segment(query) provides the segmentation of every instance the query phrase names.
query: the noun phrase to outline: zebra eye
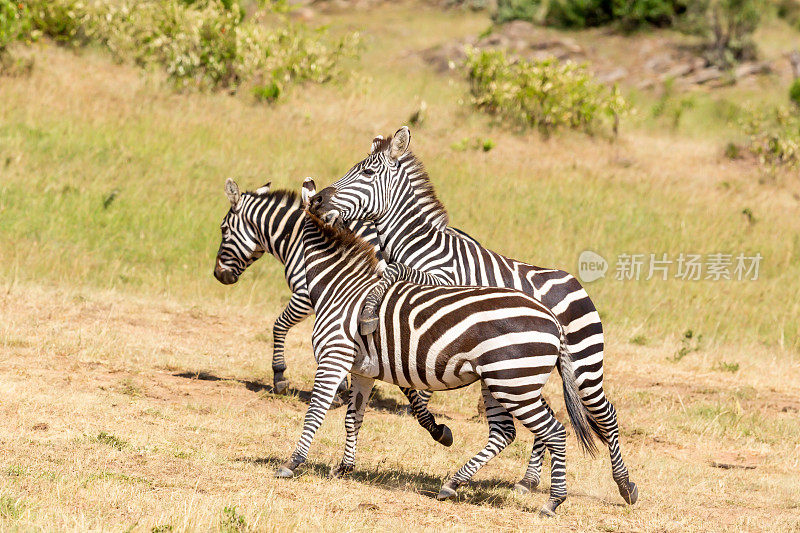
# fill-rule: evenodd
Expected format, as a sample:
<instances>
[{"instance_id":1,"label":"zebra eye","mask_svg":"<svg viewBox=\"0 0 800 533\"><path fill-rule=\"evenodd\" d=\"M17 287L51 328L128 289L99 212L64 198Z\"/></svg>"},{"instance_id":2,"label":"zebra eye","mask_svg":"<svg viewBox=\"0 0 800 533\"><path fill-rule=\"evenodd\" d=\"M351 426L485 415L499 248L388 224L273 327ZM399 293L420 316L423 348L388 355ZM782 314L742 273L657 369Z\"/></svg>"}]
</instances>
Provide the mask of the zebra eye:
<instances>
[{"instance_id":1,"label":"zebra eye","mask_svg":"<svg viewBox=\"0 0 800 533\"><path fill-rule=\"evenodd\" d=\"M368 177L373 177L375 173L372 169L366 168L361 171L361 173L364 175Z\"/></svg>"},{"instance_id":2,"label":"zebra eye","mask_svg":"<svg viewBox=\"0 0 800 533\"><path fill-rule=\"evenodd\" d=\"M229 229L226 229L224 232L224 237L226 240L230 239L231 235L231 233Z\"/></svg>"}]
</instances>

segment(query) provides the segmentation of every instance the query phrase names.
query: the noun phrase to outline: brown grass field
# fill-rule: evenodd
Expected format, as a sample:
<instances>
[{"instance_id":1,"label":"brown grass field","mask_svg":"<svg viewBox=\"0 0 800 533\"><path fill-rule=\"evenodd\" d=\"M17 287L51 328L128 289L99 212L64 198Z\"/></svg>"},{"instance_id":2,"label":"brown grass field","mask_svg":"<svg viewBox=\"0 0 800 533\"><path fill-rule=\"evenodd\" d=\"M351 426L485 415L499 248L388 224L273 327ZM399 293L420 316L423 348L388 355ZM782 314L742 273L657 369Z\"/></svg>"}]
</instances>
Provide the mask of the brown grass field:
<instances>
[{"instance_id":1,"label":"brown grass field","mask_svg":"<svg viewBox=\"0 0 800 533\"><path fill-rule=\"evenodd\" d=\"M454 430L455 444L449 449L432 442L405 412L401 394L384 384L378 385L361 433L357 469L349 480L328 480L326 474L342 453L344 408L332 410L298 479L273 479L274 468L289 456L299 433L312 374L308 323L289 336L290 377L297 389L291 398L270 394L268 344L252 335L271 318L226 305L188 305L121 294L28 286L5 288L0 297L0 383L3 397L0 430L4 469L0 476L0 512L4 529L115 530L203 530L225 528L262 531L317 530L523 530L620 531L797 530L800 525L798 443L800 369L765 350L742 354L710 350L679 369L663 357L676 346L633 347L612 337L608 347L607 388L620 413L622 442L632 477L639 485L641 501L631 508L624 505L610 476L609 459L583 457L571 438L568 450L568 498L555 519L542 521L535 512L546 498L547 480L535 494L516 496L510 488L525 469L532 438L522 431L507 450L478 473L472 485L461 490L459 502L439 503L433 498L445 479L485 442L486 425L475 416L478 388L434 395L433 409ZM722 378L708 369L717 356L748 361L736 376ZM547 385L560 419L566 418L555 378Z\"/></svg>"},{"instance_id":2,"label":"brown grass field","mask_svg":"<svg viewBox=\"0 0 800 533\"><path fill-rule=\"evenodd\" d=\"M294 88L278 105L257 104L248 94L176 93L156 74L112 62L101 49L68 49L43 40L29 49L36 65L29 77L0 77L0 531L528 531L800 531L800 183L795 172L767 172L750 159L731 161L722 156L725 143L741 135L722 115L732 106L765 105L785 97L788 80L777 75L718 90L691 92L693 106L675 126L650 112L660 94L624 88L636 106L616 142L569 133L550 137L514 132L463 105L467 84L455 75L438 75L419 58L419 50L483 31L489 23L486 13L454 11L406 1L382 4L363 12L318 13L314 24L329 24L332 32L363 30L365 47L341 83ZM455 433L451 449L437 445L405 412L406 401L394 387L378 384L360 435L356 472L344 481L326 478L344 449L344 408L331 410L297 479L276 480L273 472L290 454L299 436L314 371L308 321L290 332L287 349L292 396L271 394L271 325L289 296L278 264L263 258L234 287L221 287L211 275L225 203L221 185L231 175L248 189L269 181L295 189L307 174L324 187L362 157L375 133L392 133L426 100L428 119L413 131L412 147L426 164L455 225L512 257L574 271L578 254L587 248L603 253L760 252L766 256L758 282L600 281L587 286L603 317L607 336L605 387L619 414L623 454L641 497L635 506L625 506L611 478L608 456L584 457L569 434L567 461L568 498L551 521L537 517L549 486L547 474L538 492L520 497L510 490L527 465L533 436L520 428L515 442L481 471L454 503L434 500L441 484L486 442L487 426L476 414L477 388L434 394L432 409ZM652 35L612 36L594 30L569 34L584 46L604 50L608 61L622 60ZM776 61L799 34L778 21L768 19L757 35L763 55ZM452 149L463 138L488 138L497 144L491 152ZM567 421L556 376L545 391L560 420ZM656 38L678 39L666 31Z\"/></svg>"}]
</instances>

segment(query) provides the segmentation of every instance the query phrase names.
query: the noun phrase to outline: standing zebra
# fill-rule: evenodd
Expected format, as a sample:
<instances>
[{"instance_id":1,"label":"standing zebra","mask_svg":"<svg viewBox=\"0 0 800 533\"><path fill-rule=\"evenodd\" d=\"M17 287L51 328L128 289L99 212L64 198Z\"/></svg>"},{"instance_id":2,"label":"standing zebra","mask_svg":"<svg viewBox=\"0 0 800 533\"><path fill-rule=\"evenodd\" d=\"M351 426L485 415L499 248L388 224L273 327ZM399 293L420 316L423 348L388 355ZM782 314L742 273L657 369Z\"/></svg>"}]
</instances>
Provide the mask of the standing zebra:
<instances>
[{"instance_id":1,"label":"standing zebra","mask_svg":"<svg viewBox=\"0 0 800 533\"><path fill-rule=\"evenodd\" d=\"M592 428L609 448L613 477L624 500L631 505L638 500L638 488L630 480L620 451L616 411L603 392L603 331L599 315L587 293L573 276L561 270L541 268L505 257L447 231L448 217L443 205L437 199L428 176L421 163L409 150L410 131L404 126L390 140L379 136L373 140L370 154L340 179L311 198L310 210L328 223L339 221L370 220L376 224L384 256L389 263L401 263L450 285L505 287L517 289L539 300L558 318L566 337L567 347L575 361L575 374L582 402L592 414ZM534 446L527 471L515 488L526 493L539 484L545 444L538 441ZM365 331L369 330L370 315L367 308Z\"/></svg>"},{"instance_id":2,"label":"standing zebra","mask_svg":"<svg viewBox=\"0 0 800 533\"><path fill-rule=\"evenodd\" d=\"M331 473L335 478L353 471L357 439L367 401L375 379L418 389L449 390L481 381L490 433L487 445L444 484L437 498L446 499L455 496L457 487L468 482L477 470L506 447L516 436L514 418L532 432L551 453L552 462L550 495L541 512L550 516L566 497L565 462L565 430L540 395L542 387L557 363L563 376L565 401L572 424L584 449L593 451L589 414L580 400L563 331L556 317L539 301L512 288L428 286L403 281L392 285L383 297L376 331L367 337L358 333L358 313L371 288L379 283L375 250L346 229L333 229L311 214L302 227L308 292L316 314L313 336L314 353L318 361L310 405L304 420L303 432L291 458L277 469L277 477L292 477L299 464L305 463L313 437L322 423L336 391L336 386L350 372L352 387L345 423L346 445L342 461ZM425 273L413 273L418 281L440 283Z\"/></svg>"},{"instance_id":3,"label":"standing zebra","mask_svg":"<svg viewBox=\"0 0 800 533\"><path fill-rule=\"evenodd\" d=\"M242 272L265 253L270 253L285 266L285 277L292 294L289 303L274 324L273 366L275 391L283 394L288 388L288 382L285 378L284 343L288 330L314 312L306 285L306 275L301 236L301 231L304 221L304 210L298 194L293 191L281 190L271 191L269 183L253 192L240 193L237 185L230 179L226 183L226 192L232 206L220 225L222 237L215 264L214 276L225 285L236 283ZM452 433L446 425L436 423L427 406L431 392L403 389L411 404L412 413L436 441L448 447L452 444ZM373 226L357 222L349 225L352 230L377 250L377 238Z\"/></svg>"}]
</instances>

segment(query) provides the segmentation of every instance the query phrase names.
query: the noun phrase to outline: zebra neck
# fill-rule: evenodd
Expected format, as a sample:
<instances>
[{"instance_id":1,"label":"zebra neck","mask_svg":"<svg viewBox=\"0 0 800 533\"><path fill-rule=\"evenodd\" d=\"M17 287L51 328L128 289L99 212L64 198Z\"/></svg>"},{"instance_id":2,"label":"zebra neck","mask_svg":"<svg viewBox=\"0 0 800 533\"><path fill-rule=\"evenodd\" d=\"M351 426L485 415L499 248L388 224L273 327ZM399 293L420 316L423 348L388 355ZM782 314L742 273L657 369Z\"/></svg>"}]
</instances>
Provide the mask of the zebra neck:
<instances>
[{"instance_id":1,"label":"zebra neck","mask_svg":"<svg viewBox=\"0 0 800 533\"><path fill-rule=\"evenodd\" d=\"M367 290L378 281L375 266L356 253L343 249L325 238L322 234L310 221L306 221L301 230L302 236L299 240L304 258L307 292L317 313L321 305L329 305L334 302L347 301L366 297Z\"/></svg>"},{"instance_id":2,"label":"zebra neck","mask_svg":"<svg viewBox=\"0 0 800 533\"><path fill-rule=\"evenodd\" d=\"M416 195L412 189L408 188L398 193L391 203L391 207L386 214L375 220L382 248L392 261L401 261L401 256L407 251L417 247L414 243L426 242L441 230L438 226L438 214L425 209L425 204L420 204Z\"/></svg>"}]
</instances>

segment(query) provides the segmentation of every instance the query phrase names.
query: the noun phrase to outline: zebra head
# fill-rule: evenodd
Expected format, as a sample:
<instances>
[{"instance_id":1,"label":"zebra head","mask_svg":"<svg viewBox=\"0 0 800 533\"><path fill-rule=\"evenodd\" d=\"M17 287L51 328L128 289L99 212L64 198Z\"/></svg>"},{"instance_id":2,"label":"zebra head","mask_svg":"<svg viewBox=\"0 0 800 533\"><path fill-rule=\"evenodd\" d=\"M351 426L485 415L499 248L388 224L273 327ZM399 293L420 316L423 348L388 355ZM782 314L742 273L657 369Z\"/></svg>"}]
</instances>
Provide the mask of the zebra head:
<instances>
[{"instance_id":1,"label":"zebra head","mask_svg":"<svg viewBox=\"0 0 800 533\"><path fill-rule=\"evenodd\" d=\"M238 186L232 179L228 178L225 185L225 192L231 206L220 226L221 234L221 243L217 253L214 275L217 280L226 285L236 283L242 272L265 253L257 228L251 215L253 207L257 206L260 196L269 192L270 182L258 189L255 194L247 193L242 194Z\"/></svg>"},{"instance_id":2,"label":"zebra head","mask_svg":"<svg viewBox=\"0 0 800 533\"><path fill-rule=\"evenodd\" d=\"M309 210L328 224L333 224L358 220L375 220L386 213L391 203L391 196L404 173L401 159L408 151L410 140L410 130L403 125L389 140L379 135L373 140L369 155L353 167L340 179L310 198Z\"/></svg>"}]
</instances>

